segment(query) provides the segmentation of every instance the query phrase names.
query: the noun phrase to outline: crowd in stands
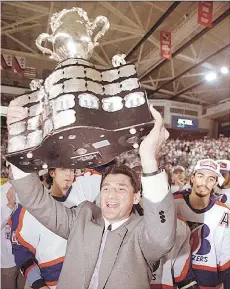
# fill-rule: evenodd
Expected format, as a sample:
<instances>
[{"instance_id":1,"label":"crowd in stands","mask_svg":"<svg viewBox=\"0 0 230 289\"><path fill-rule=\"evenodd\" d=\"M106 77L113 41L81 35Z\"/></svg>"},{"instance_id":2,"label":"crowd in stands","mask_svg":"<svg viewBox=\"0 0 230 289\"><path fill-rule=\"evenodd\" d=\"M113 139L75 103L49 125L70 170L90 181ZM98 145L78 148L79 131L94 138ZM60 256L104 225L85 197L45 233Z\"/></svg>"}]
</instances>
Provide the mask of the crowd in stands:
<instances>
[{"instance_id":1,"label":"crowd in stands","mask_svg":"<svg viewBox=\"0 0 230 289\"><path fill-rule=\"evenodd\" d=\"M173 168L178 165L185 168L185 173L188 180L193 170L195 165L199 159L211 158L215 160L224 159L230 159L230 138L221 136L217 139L207 139L209 138L199 139L194 141L190 141L178 139L177 140L169 139L164 145L162 150L161 150L159 162L161 167L166 169L166 171L172 173ZM132 168L140 165L140 162L138 154L138 149L134 149L134 150L121 154L117 159L119 163L128 165Z\"/></svg>"},{"instance_id":2,"label":"crowd in stands","mask_svg":"<svg viewBox=\"0 0 230 289\"><path fill-rule=\"evenodd\" d=\"M226 137L220 137L217 139L210 139L206 138L193 141L184 140L178 139L177 140L169 139L164 145L159 157L160 166L167 171L171 173L174 167L179 165L185 168L185 173L188 180L195 165L199 159L211 158L215 160L222 159L230 159L230 138ZM119 164L123 164L127 165L132 168L140 165L140 161L137 148L122 154L116 159ZM1 172L1 177L5 177L5 170L3 166Z\"/></svg>"}]
</instances>

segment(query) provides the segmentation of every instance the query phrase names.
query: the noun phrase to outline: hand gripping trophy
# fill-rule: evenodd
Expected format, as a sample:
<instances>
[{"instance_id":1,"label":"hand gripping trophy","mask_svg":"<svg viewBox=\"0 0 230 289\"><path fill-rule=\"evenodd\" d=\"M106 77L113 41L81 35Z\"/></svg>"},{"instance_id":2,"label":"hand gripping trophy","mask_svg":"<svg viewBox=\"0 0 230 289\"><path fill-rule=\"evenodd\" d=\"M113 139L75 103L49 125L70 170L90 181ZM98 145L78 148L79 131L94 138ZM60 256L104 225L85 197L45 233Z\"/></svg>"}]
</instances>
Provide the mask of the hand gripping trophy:
<instances>
[{"instance_id":1,"label":"hand gripping trophy","mask_svg":"<svg viewBox=\"0 0 230 289\"><path fill-rule=\"evenodd\" d=\"M109 162L123 152L138 147L141 140L150 130L152 125L152 119L149 112L145 91L141 89L134 64L126 64L124 54L114 56L112 60L113 66L109 69L99 69L89 61L95 47L99 45L98 41L106 32L109 28L109 20L103 16L98 16L93 22L89 21L87 14L83 9L74 7L54 14L51 19L51 26L52 34L43 33L36 39L36 45L42 52L47 54L58 63L53 72L44 80L33 80L30 85L31 91L18 97L14 100L14 105L28 107L28 117L10 125L9 131L7 159L26 172L52 167L81 168L99 166ZM45 40L51 43L52 49L45 48L41 45Z\"/></svg>"}]
</instances>

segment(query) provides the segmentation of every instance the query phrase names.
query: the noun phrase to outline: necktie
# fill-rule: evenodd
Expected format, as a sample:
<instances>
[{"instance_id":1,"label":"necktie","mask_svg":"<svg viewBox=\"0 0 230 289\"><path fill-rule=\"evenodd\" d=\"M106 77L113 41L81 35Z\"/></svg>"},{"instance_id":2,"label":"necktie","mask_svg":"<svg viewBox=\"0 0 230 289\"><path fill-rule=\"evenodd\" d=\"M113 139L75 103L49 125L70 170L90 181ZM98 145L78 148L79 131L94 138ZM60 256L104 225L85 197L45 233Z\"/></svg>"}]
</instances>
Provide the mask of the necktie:
<instances>
[{"instance_id":1,"label":"necktie","mask_svg":"<svg viewBox=\"0 0 230 289\"><path fill-rule=\"evenodd\" d=\"M96 289L98 288L99 274L100 267L103 253L107 237L109 231L111 231L111 224L110 224L107 229L104 233L103 235L101 244L98 258L93 274L88 289Z\"/></svg>"}]
</instances>

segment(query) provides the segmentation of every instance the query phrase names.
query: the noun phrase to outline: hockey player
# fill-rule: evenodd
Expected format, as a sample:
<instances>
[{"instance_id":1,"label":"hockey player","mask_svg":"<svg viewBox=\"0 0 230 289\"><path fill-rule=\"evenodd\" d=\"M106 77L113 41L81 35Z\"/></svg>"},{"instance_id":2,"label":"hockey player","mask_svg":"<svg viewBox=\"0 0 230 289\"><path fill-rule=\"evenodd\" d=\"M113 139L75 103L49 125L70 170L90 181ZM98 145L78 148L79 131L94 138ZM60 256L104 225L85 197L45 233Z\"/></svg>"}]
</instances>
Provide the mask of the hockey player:
<instances>
[{"instance_id":1,"label":"hockey player","mask_svg":"<svg viewBox=\"0 0 230 289\"><path fill-rule=\"evenodd\" d=\"M190 235L190 230L188 226L182 217L178 216L177 219L177 227L175 244L168 254L166 255L158 262L153 266L152 280L150 284L151 289L172 288L172 289L176 286L181 289L185 288L188 289L197 289L199 288L195 280L195 276L192 270L191 265L191 258Z\"/></svg>"},{"instance_id":2,"label":"hockey player","mask_svg":"<svg viewBox=\"0 0 230 289\"><path fill-rule=\"evenodd\" d=\"M190 227L191 231L192 259L192 267L195 274L197 282L201 289L230 289L230 247L229 208L222 203L216 200L212 195L213 191L218 184L222 186L223 178L220 172L220 168L217 162L211 159L205 159L197 162L191 180L192 189L174 194L174 197L176 205L177 213L184 217L184 218Z\"/></svg>"},{"instance_id":3,"label":"hockey player","mask_svg":"<svg viewBox=\"0 0 230 289\"><path fill-rule=\"evenodd\" d=\"M217 162L219 163L220 167L220 171L223 176L225 180L223 184L220 189L219 193L220 195L219 200L223 203L225 203L229 208L230 206L230 160L218 160Z\"/></svg>"},{"instance_id":4,"label":"hockey player","mask_svg":"<svg viewBox=\"0 0 230 289\"><path fill-rule=\"evenodd\" d=\"M17 197L9 181L8 181L1 186L1 227L1 266L0 264L1 272L1 288L19 289L23 289L25 284L25 279L20 272L19 268L15 264L14 256L12 253L12 248L10 240L10 235L11 229L8 224L8 220L13 213L16 208L16 204L18 201Z\"/></svg>"},{"instance_id":5,"label":"hockey player","mask_svg":"<svg viewBox=\"0 0 230 289\"><path fill-rule=\"evenodd\" d=\"M181 166L175 166L172 173L172 180L173 184L171 186L171 192L174 193L180 191L182 191L188 188L190 188L190 186L186 184L185 177L185 169Z\"/></svg>"},{"instance_id":6,"label":"hockey player","mask_svg":"<svg viewBox=\"0 0 230 289\"><path fill-rule=\"evenodd\" d=\"M19 205L12 217L12 229L11 240L16 263L20 268L23 275L27 278L27 282L31 287L36 289L55 288L61 271L66 249L67 241L59 236L55 234L45 227L23 208ZM64 169L58 168L49 170L49 175L52 181L51 194L55 199L63 203L63 205L70 208L76 206L86 200L94 202L100 190L101 175L92 170L88 170L85 174L77 177L74 183L74 169Z\"/></svg>"}]
</instances>

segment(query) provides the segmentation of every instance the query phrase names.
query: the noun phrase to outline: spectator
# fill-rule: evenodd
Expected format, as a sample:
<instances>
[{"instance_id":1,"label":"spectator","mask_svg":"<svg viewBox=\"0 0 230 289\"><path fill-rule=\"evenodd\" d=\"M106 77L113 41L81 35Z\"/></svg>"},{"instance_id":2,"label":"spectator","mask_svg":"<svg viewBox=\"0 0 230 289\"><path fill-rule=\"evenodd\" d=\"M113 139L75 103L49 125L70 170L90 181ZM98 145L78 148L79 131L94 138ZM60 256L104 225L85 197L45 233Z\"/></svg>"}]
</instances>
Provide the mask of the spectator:
<instances>
[{"instance_id":1,"label":"spectator","mask_svg":"<svg viewBox=\"0 0 230 289\"><path fill-rule=\"evenodd\" d=\"M190 185L187 185L185 179L185 169L181 166L175 166L173 170L172 179L171 192L174 193L178 191L181 191L186 189L190 187Z\"/></svg>"},{"instance_id":2,"label":"spectator","mask_svg":"<svg viewBox=\"0 0 230 289\"><path fill-rule=\"evenodd\" d=\"M223 184L220 188L219 192L220 196L219 197L220 201L224 203L229 206L230 206L230 160L218 160L217 162L219 163L220 167L220 171L224 178L225 179Z\"/></svg>"}]
</instances>

